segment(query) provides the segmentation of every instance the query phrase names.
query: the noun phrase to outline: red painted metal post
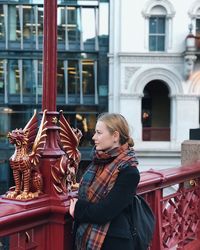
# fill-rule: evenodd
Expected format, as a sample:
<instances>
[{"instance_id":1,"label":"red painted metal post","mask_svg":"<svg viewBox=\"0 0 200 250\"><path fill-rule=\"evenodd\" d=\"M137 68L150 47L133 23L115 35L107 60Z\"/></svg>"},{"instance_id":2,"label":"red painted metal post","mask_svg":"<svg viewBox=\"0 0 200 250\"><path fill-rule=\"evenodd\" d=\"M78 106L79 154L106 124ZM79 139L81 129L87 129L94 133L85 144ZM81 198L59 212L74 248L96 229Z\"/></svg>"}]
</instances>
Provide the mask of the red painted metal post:
<instances>
[{"instance_id":1,"label":"red painted metal post","mask_svg":"<svg viewBox=\"0 0 200 250\"><path fill-rule=\"evenodd\" d=\"M58 113L56 107L57 85L57 0L44 0L44 37L43 44L44 48L43 53L43 88L42 111L47 110L47 139L46 144L41 161L40 167L44 180L44 193L49 195L49 204L52 208L52 212L49 216L49 221L48 225L45 229L47 237L44 241L47 241L46 245L47 249L71 250L71 217L66 222L66 216L69 203L67 196L58 195L55 191L53 184L51 171L53 167L64 153L61 149L58 143L58 132L59 128L57 123L58 119Z\"/></svg>"},{"instance_id":2,"label":"red painted metal post","mask_svg":"<svg viewBox=\"0 0 200 250\"><path fill-rule=\"evenodd\" d=\"M48 120L47 129L47 139L41 162L42 167L41 170L44 177L44 184L45 182L44 191L45 193L54 196L55 192L52 186L51 167L60 156L64 154L64 153L60 148L58 144L58 132L59 128L57 125L58 117L58 113L56 110L57 81L57 0L44 0L44 34L43 45L44 49L43 54L43 89L42 110L47 110L47 122Z\"/></svg>"},{"instance_id":3,"label":"red painted metal post","mask_svg":"<svg viewBox=\"0 0 200 250\"><path fill-rule=\"evenodd\" d=\"M68 212L69 205L68 192L58 193L55 187L55 176L52 170L59 166L61 158L65 153L60 147L58 132L59 132L58 119L59 114L56 109L57 80L57 0L44 0L44 37L43 44L44 48L43 57L43 87L42 110L46 114L47 124L46 126L47 130L46 144L41 156L38 166L42 175L44 184L43 193L36 199L24 201L9 200L5 199L0 199L0 204L3 209L0 213L0 222L6 217L6 225L8 225L8 219L19 215L20 220L16 219L11 226L19 229L12 234L12 229L4 235L10 235L11 249L37 249L42 250L46 249L51 250L57 249L62 250L72 250L72 236L71 232L72 224L72 219ZM26 220L28 226L19 226ZM28 223L26 219L27 216L31 219ZM0 235L3 234L0 229ZM59 177L56 181L60 181ZM16 247L16 245L21 247Z\"/></svg>"},{"instance_id":4,"label":"red painted metal post","mask_svg":"<svg viewBox=\"0 0 200 250\"><path fill-rule=\"evenodd\" d=\"M49 111L56 111L56 103L57 83L56 85L57 80L56 75L57 77L57 0L44 0L44 29L43 38L44 36L43 43L43 91L42 108L43 110L47 109Z\"/></svg>"},{"instance_id":5,"label":"red painted metal post","mask_svg":"<svg viewBox=\"0 0 200 250\"><path fill-rule=\"evenodd\" d=\"M44 0L44 34L43 45L44 49L43 54L43 91L42 108L43 112L46 108L47 112L48 127L47 140L45 150L43 155L57 157L64 153L61 151L57 141L57 129L58 131L57 122L57 118L58 114L56 110L57 83L57 0Z\"/></svg>"}]
</instances>

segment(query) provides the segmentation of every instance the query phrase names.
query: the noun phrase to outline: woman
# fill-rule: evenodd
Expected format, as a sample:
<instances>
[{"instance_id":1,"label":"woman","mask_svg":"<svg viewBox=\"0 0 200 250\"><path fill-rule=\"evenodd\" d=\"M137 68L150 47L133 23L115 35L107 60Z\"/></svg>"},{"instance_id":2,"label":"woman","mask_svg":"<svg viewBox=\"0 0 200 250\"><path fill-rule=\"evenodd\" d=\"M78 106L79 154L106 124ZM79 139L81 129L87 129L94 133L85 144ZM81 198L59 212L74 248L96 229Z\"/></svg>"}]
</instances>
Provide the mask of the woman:
<instances>
[{"instance_id":1,"label":"woman","mask_svg":"<svg viewBox=\"0 0 200 250\"><path fill-rule=\"evenodd\" d=\"M130 218L130 206L133 196L136 192L140 177L137 167L138 163L133 148L133 141L130 135L128 123L122 115L113 113L113 114L106 113L99 116L97 122L93 139L95 145L95 149L93 155L93 160L85 174L84 174L79 187L78 199L72 199L70 205L70 213L75 220L75 250L134 250L134 237L131 231Z\"/></svg>"}]
</instances>

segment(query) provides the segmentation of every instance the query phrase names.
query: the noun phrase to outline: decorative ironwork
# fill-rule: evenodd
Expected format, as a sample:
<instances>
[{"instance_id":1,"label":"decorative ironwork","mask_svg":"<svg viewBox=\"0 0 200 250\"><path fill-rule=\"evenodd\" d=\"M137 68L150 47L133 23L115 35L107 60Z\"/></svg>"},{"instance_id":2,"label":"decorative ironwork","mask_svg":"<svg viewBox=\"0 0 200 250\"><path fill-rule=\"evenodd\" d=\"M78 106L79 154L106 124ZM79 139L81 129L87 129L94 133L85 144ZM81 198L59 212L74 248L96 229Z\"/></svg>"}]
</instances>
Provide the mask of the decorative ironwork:
<instances>
[{"instance_id":1,"label":"decorative ironwork","mask_svg":"<svg viewBox=\"0 0 200 250\"><path fill-rule=\"evenodd\" d=\"M195 239L197 230L200 223L199 205L200 195L199 188L195 184L190 188L185 188L184 185L174 194L164 198L162 202L162 237L163 249L170 249L176 246L180 248L187 244L191 241Z\"/></svg>"},{"instance_id":2,"label":"decorative ironwork","mask_svg":"<svg viewBox=\"0 0 200 250\"><path fill-rule=\"evenodd\" d=\"M60 117L59 121L60 125L60 137L61 147L65 153L66 154L61 157L62 158L57 160L56 164L51 167L51 172L53 179L53 185L57 193L60 194L68 192L70 192L73 187L73 186L77 186L76 179L76 174L78 169L78 165L80 161L80 153L78 149L78 147L82 134L80 130L71 128L64 116L62 111L60 111Z\"/></svg>"},{"instance_id":3,"label":"decorative ironwork","mask_svg":"<svg viewBox=\"0 0 200 250\"><path fill-rule=\"evenodd\" d=\"M38 128L38 121L37 116L35 111L33 116L27 124L24 129L16 129L8 133L9 142L15 146L15 151L9 160L13 173L15 184L14 190L7 191L6 197L13 199L24 200L31 199L36 197L42 193L43 183L41 174L38 165L40 157L45 145L47 136L46 132L47 128L46 114L46 109L43 113L43 115L39 129Z\"/></svg>"}]
</instances>

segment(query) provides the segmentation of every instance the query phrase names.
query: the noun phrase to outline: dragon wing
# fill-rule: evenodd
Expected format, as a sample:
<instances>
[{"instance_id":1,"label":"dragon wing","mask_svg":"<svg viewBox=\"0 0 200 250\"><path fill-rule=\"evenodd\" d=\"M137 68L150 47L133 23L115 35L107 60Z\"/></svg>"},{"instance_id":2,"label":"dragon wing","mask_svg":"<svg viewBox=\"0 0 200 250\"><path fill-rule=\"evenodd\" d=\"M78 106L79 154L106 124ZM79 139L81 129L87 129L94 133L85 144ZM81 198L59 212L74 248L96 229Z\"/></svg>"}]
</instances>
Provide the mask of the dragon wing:
<instances>
[{"instance_id":1,"label":"dragon wing","mask_svg":"<svg viewBox=\"0 0 200 250\"><path fill-rule=\"evenodd\" d=\"M35 109L34 112L34 113L32 117L26 125L23 130L26 134L27 132L27 140L28 138L27 145L28 151L30 152L31 150L36 137L38 126L38 122L37 113Z\"/></svg>"},{"instance_id":2,"label":"dragon wing","mask_svg":"<svg viewBox=\"0 0 200 250\"><path fill-rule=\"evenodd\" d=\"M32 163L36 166L38 163L41 156L41 154L44 149L46 143L47 131L47 125L46 114L47 110L44 110L40 126L36 137L32 148L32 153L30 155L30 159Z\"/></svg>"},{"instance_id":3,"label":"dragon wing","mask_svg":"<svg viewBox=\"0 0 200 250\"><path fill-rule=\"evenodd\" d=\"M76 129L72 129L69 124L65 118L63 114L63 111L60 111L60 117L59 121L60 125L60 139L63 149L68 156L68 157L72 159L76 162L79 163L80 161L80 153L78 149L77 148L79 144L82 134L80 130Z\"/></svg>"}]
</instances>

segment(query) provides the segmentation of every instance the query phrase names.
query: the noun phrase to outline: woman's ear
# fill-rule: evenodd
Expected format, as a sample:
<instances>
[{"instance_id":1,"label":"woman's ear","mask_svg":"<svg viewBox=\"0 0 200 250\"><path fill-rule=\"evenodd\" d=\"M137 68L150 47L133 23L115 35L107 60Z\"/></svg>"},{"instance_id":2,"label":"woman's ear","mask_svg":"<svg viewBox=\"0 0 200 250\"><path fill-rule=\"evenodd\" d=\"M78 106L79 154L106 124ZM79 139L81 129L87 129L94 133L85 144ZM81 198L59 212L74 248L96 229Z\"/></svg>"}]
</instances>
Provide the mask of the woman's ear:
<instances>
[{"instance_id":1,"label":"woman's ear","mask_svg":"<svg viewBox=\"0 0 200 250\"><path fill-rule=\"evenodd\" d=\"M114 131L113 135L114 139L115 144L116 143L119 142L120 136L119 137L119 132L118 131Z\"/></svg>"}]
</instances>

